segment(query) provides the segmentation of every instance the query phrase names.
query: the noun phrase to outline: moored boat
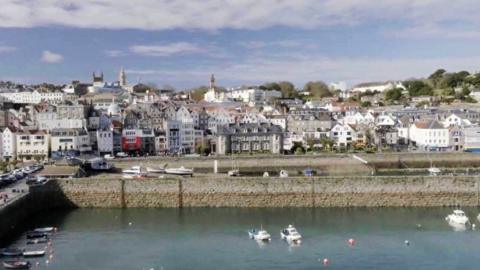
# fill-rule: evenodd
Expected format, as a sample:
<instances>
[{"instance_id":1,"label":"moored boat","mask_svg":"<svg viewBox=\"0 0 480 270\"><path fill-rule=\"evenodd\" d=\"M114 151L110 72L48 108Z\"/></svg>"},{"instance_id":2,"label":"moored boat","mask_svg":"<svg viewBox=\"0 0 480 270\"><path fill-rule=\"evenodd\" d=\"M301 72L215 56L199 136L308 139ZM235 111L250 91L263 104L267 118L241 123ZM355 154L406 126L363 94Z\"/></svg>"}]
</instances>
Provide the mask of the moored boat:
<instances>
[{"instance_id":1,"label":"moored boat","mask_svg":"<svg viewBox=\"0 0 480 270\"><path fill-rule=\"evenodd\" d=\"M169 168L165 169L165 173L169 174L178 175L188 175L192 176L193 174L193 169L184 168L182 165L180 168Z\"/></svg>"},{"instance_id":2,"label":"moored boat","mask_svg":"<svg viewBox=\"0 0 480 270\"><path fill-rule=\"evenodd\" d=\"M287 228L283 229L280 233L281 239L285 240L288 242L296 243L300 243L302 238L302 237L298 232L294 226L290 225Z\"/></svg>"},{"instance_id":3,"label":"moored boat","mask_svg":"<svg viewBox=\"0 0 480 270\"><path fill-rule=\"evenodd\" d=\"M125 178L133 178L142 177L146 175L146 173L142 172L141 166L133 166L129 169L126 169L122 170L123 176Z\"/></svg>"},{"instance_id":4,"label":"moored boat","mask_svg":"<svg viewBox=\"0 0 480 270\"><path fill-rule=\"evenodd\" d=\"M271 235L265 230L264 230L261 228L260 230L254 229L248 231L249 237L252 239L260 241L271 241Z\"/></svg>"},{"instance_id":5,"label":"moored boat","mask_svg":"<svg viewBox=\"0 0 480 270\"><path fill-rule=\"evenodd\" d=\"M240 173L238 169L232 169L234 170L229 170L227 174L229 175L227 176L233 177L240 176Z\"/></svg>"},{"instance_id":6,"label":"moored boat","mask_svg":"<svg viewBox=\"0 0 480 270\"><path fill-rule=\"evenodd\" d=\"M165 168L161 168L147 167L146 169L148 173L165 173Z\"/></svg>"},{"instance_id":7,"label":"moored boat","mask_svg":"<svg viewBox=\"0 0 480 270\"><path fill-rule=\"evenodd\" d=\"M37 228L32 231L36 232L45 233L49 233L54 232L56 228L54 227L43 227L41 228Z\"/></svg>"},{"instance_id":8,"label":"moored boat","mask_svg":"<svg viewBox=\"0 0 480 270\"><path fill-rule=\"evenodd\" d=\"M457 209L455 210L454 210L452 214L450 214L445 218L449 223L456 224L465 225L469 223L469 218L466 216L464 211Z\"/></svg>"},{"instance_id":9,"label":"moored boat","mask_svg":"<svg viewBox=\"0 0 480 270\"><path fill-rule=\"evenodd\" d=\"M26 235L27 239L45 238L49 237L47 236L49 235L45 232L31 231L28 231Z\"/></svg>"},{"instance_id":10,"label":"moored boat","mask_svg":"<svg viewBox=\"0 0 480 270\"><path fill-rule=\"evenodd\" d=\"M49 240L45 237L43 238L41 238L31 239L26 242L27 245L41 244L49 242L47 241Z\"/></svg>"},{"instance_id":11,"label":"moored boat","mask_svg":"<svg viewBox=\"0 0 480 270\"><path fill-rule=\"evenodd\" d=\"M3 264L4 268L9 269L29 269L31 265L30 262L26 261L23 261L18 260L14 261L4 261Z\"/></svg>"},{"instance_id":12,"label":"moored boat","mask_svg":"<svg viewBox=\"0 0 480 270\"><path fill-rule=\"evenodd\" d=\"M44 250L33 250L31 251L24 251L23 254L24 257L40 257L45 255L46 253L46 251Z\"/></svg>"},{"instance_id":13,"label":"moored boat","mask_svg":"<svg viewBox=\"0 0 480 270\"><path fill-rule=\"evenodd\" d=\"M23 252L23 250L18 248L4 248L6 249L2 249L0 253L3 256L14 257L18 256L22 256Z\"/></svg>"},{"instance_id":14,"label":"moored boat","mask_svg":"<svg viewBox=\"0 0 480 270\"><path fill-rule=\"evenodd\" d=\"M289 176L287 171L285 170L281 170L279 174L279 177L284 178L288 177Z\"/></svg>"}]
</instances>

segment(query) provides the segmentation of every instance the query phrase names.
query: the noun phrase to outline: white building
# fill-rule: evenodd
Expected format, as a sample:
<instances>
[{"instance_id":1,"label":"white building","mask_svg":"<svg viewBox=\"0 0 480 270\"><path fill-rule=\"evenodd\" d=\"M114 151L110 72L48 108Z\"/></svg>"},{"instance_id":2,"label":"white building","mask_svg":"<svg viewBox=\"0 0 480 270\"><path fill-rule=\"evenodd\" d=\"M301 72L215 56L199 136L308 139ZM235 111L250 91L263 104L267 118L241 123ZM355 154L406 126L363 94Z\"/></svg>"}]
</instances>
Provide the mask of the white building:
<instances>
[{"instance_id":1,"label":"white building","mask_svg":"<svg viewBox=\"0 0 480 270\"><path fill-rule=\"evenodd\" d=\"M210 86L208 90L204 95L204 101L209 102L213 102L218 103L222 102L227 101L225 93L225 91L216 88L215 85L215 79L214 74L212 74L210 80Z\"/></svg>"},{"instance_id":2,"label":"white building","mask_svg":"<svg viewBox=\"0 0 480 270\"><path fill-rule=\"evenodd\" d=\"M231 90L227 93L227 97L233 100L251 104L259 104L272 99L273 98L281 98L283 94L279 91L273 90L268 91L255 88L248 88L244 89L235 89Z\"/></svg>"},{"instance_id":3,"label":"white building","mask_svg":"<svg viewBox=\"0 0 480 270\"><path fill-rule=\"evenodd\" d=\"M179 121L181 123L180 126L180 136L181 148L188 152L189 151L193 151L194 149L195 144L194 129L194 122L187 108L183 106L179 107L176 113L175 120Z\"/></svg>"},{"instance_id":4,"label":"white building","mask_svg":"<svg viewBox=\"0 0 480 270\"><path fill-rule=\"evenodd\" d=\"M17 104L38 104L43 101L47 102L51 104L55 104L63 102L65 98L65 94L61 92L39 92L36 90L32 92L28 91L18 92L0 92L0 97L5 101L11 102Z\"/></svg>"},{"instance_id":5,"label":"white building","mask_svg":"<svg viewBox=\"0 0 480 270\"><path fill-rule=\"evenodd\" d=\"M85 128L87 123L86 124L86 119L82 118L60 118L56 112L51 111L45 112L37 113L36 118L37 122L37 126L39 130L44 130L49 131L53 129L66 129Z\"/></svg>"},{"instance_id":6,"label":"white building","mask_svg":"<svg viewBox=\"0 0 480 270\"><path fill-rule=\"evenodd\" d=\"M106 130L96 130L97 151L100 155L109 154L113 155L114 148L113 141L113 132L110 128Z\"/></svg>"},{"instance_id":7,"label":"white building","mask_svg":"<svg viewBox=\"0 0 480 270\"><path fill-rule=\"evenodd\" d=\"M21 132L16 134L16 144L17 158L26 161L35 160L39 161L48 159L49 149L49 134L42 131L34 131L30 132Z\"/></svg>"},{"instance_id":8,"label":"white building","mask_svg":"<svg viewBox=\"0 0 480 270\"><path fill-rule=\"evenodd\" d=\"M480 152L480 127L478 126L473 126L471 127L467 127L463 129L464 135L464 150L470 152Z\"/></svg>"},{"instance_id":9,"label":"white building","mask_svg":"<svg viewBox=\"0 0 480 270\"><path fill-rule=\"evenodd\" d=\"M8 127L4 129L2 136L2 140L3 140L2 144L3 150L2 149L3 154L3 158L6 159L11 160L16 158L16 132Z\"/></svg>"},{"instance_id":10,"label":"white building","mask_svg":"<svg viewBox=\"0 0 480 270\"><path fill-rule=\"evenodd\" d=\"M85 129L79 128L72 129L53 129L51 132L51 148L52 152L72 151L85 152L91 151L90 138L89 134Z\"/></svg>"},{"instance_id":11,"label":"white building","mask_svg":"<svg viewBox=\"0 0 480 270\"><path fill-rule=\"evenodd\" d=\"M443 122L444 127L461 127L470 126L473 124L467 119L463 119L457 115L456 114L452 114L446 118Z\"/></svg>"},{"instance_id":12,"label":"white building","mask_svg":"<svg viewBox=\"0 0 480 270\"><path fill-rule=\"evenodd\" d=\"M435 120L431 120L424 122L417 122L411 125L409 132L410 137L410 141L414 143L418 147L423 150L430 151L438 151L447 150L450 145L449 139L450 135L448 128L445 128L442 124Z\"/></svg>"},{"instance_id":13,"label":"white building","mask_svg":"<svg viewBox=\"0 0 480 270\"><path fill-rule=\"evenodd\" d=\"M346 124L336 124L331 130L330 134L330 138L331 138L336 141L337 146L346 146L353 143L356 139L356 131L353 127L352 125Z\"/></svg>"},{"instance_id":14,"label":"white building","mask_svg":"<svg viewBox=\"0 0 480 270\"><path fill-rule=\"evenodd\" d=\"M402 82L388 81L386 82L379 82L365 83L359 84L355 86L351 89L351 92L362 93L369 91L374 92L382 92L395 88L400 88L405 89L405 88Z\"/></svg>"}]
</instances>

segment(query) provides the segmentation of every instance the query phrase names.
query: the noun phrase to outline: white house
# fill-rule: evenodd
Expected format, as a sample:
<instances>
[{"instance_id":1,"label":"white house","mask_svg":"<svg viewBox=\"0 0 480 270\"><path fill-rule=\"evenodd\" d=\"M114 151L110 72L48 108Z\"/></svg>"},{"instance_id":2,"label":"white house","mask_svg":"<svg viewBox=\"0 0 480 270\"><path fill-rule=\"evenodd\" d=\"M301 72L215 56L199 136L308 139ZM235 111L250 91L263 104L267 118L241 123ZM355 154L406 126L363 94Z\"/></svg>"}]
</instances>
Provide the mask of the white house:
<instances>
[{"instance_id":1,"label":"white house","mask_svg":"<svg viewBox=\"0 0 480 270\"><path fill-rule=\"evenodd\" d=\"M2 138L3 142L2 141L3 153L3 158L7 160L15 159L16 157L16 134L15 130L13 130L8 127L4 129Z\"/></svg>"},{"instance_id":2,"label":"white house","mask_svg":"<svg viewBox=\"0 0 480 270\"><path fill-rule=\"evenodd\" d=\"M30 132L21 132L16 134L16 144L17 158L25 161L34 160L44 160L48 159L49 149L49 134L42 131L34 131Z\"/></svg>"},{"instance_id":3,"label":"white house","mask_svg":"<svg viewBox=\"0 0 480 270\"><path fill-rule=\"evenodd\" d=\"M233 89L228 92L227 95L228 98L246 103L250 103L255 104L262 103L269 100L273 98L281 98L283 94L279 91L273 90L265 91L267 90L262 90L258 88L241 88L239 89Z\"/></svg>"},{"instance_id":4,"label":"white house","mask_svg":"<svg viewBox=\"0 0 480 270\"><path fill-rule=\"evenodd\" d=\"M470 126L472 127L467 127L463 129L464 133L464 151L473 152L480 152L480 127L478 126Z\"/></svg>"},{"instance_id":5,"label":"white house","mask_svg":"<svg viewBox=\"0 0 480 270\"><path fill-rule=\"evenodd\" d=\"M448 128L445 128L442 124L435 120L431 120L424 122L417 122L411 125L409 132L410 139L415 145L423 150L432 151L444 151L448 149L450 145L449 139L450 135Z\"/></svg>"},{"instance_id":6,"label":"white house","mask_svg":"<svg viewBox=\"0 0 480 270\"><path fill-rule=\"evenodd\" d=\"M356 137L356 131L353 127L352 125L346 124L336 124L331 130L330 134L330 138L331 138L336 141L337 146L346 146L354 142Z\"/></svg>"},{"instance_id":7,"label":"white house","mask_svg":"<svg viewBox=\"0 0 480 270\"><path fill-rule=\"evenodd\" d=\"M97 150L100 155L108 154L112 154L113 155L114 148L113 143L113 131L110 129L98 129L100 130L96 130L96 134Z\"/></svg>"},{"instance_id":8,"label":"white house","mask_svg":"<svg viewBox=\"0 0 480 270\"><path fill-rule=\"evenodd\" d=\"M85 129L78 128L80 129L53 129L51 132L51 147L52 153L55 152L69 151L84 152L91 151L90 138L88 133Z\"/></svg>"},{"instance_id":9,"label":"white house","mask_svg":"<svg viewBox=\"0 0 480 270\"><path fill-rule=\"evenodd\" d=\"M459 127L463 127L472 125L472 123L467 119L462 119L462 118L455 114L452 114L446 118L443 122L444 127L452 127L456 126Z\"/></svg>"},{"instance_id":10,"label":"white house","mask_svg":"<svg viewBox=\"0 0 480 270\"><path fill-rule=\"evenodd\" d=\"M181 148L188 152L194 150L195 143L194 130L194 122L192 117L190 113L186 107L182 106L176 111L175 120L180 121L180 142Z\"/></svg>"},{"instance_id":11,"label":"white house","mask_svg":"<svg viewBox=\"0 0 480 270\"><path fill-rule=\"evenodd\" d=\"M378 127L391 127L395 125L396 124L396 120L393 116L387 115L379 115L375 120L377 128Z\"/></svg>"}]
</instances>

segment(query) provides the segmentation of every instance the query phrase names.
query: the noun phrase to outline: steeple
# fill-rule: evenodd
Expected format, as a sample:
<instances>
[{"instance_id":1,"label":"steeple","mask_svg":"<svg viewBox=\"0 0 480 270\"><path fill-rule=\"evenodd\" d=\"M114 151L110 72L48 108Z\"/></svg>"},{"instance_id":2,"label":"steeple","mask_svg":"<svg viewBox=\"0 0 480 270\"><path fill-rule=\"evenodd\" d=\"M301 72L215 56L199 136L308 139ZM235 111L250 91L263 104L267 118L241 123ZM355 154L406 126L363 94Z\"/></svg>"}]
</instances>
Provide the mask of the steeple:
<instances>
[{"instance_id":1,"label":"steeple","mask_svg":"<svg viewBox=\"0 0 480 270\"><path fill-rule=\"evenodd\" d=\"M126 86L126 76L123 66L120 71L119 78L119 83L121 87Z\"/></svg>"},{"instance_id":2,"label":"steeple","mask_svg":"<svg viewBox=\"0 0 480 270\"><path fill-rule=\"evenodd\" d=\"M215 79L214 74L211 74L210 83L210 89L214 89L215 87Z\"/></svg>"}]
</instances>

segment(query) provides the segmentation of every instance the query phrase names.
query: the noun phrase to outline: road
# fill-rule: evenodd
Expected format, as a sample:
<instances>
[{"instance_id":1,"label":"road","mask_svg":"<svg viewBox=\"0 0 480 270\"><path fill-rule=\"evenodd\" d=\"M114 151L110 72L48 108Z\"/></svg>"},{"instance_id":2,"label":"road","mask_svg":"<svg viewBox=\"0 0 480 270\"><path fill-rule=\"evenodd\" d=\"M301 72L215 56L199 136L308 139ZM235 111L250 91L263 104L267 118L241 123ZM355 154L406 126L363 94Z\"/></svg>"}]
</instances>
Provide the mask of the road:
<instances>
[{"instance_id":1,"label":"road","mask_svg":"<svg viewBox=\"0 0 480 270\"><path fill-rule=\"evenodd\" d=\"M8 186L1 189L0 188L0 193L2 198L0 201L0 207L2 207L14 201L20 197L27 194L29 189L25 179L22 179ZM6 193L8 199L5 200L3 197ZM13 192L13 190L17 190L17 192ZM22 191L24 192L18 192L18 190Z\"/></svg>"}]
</instances>

